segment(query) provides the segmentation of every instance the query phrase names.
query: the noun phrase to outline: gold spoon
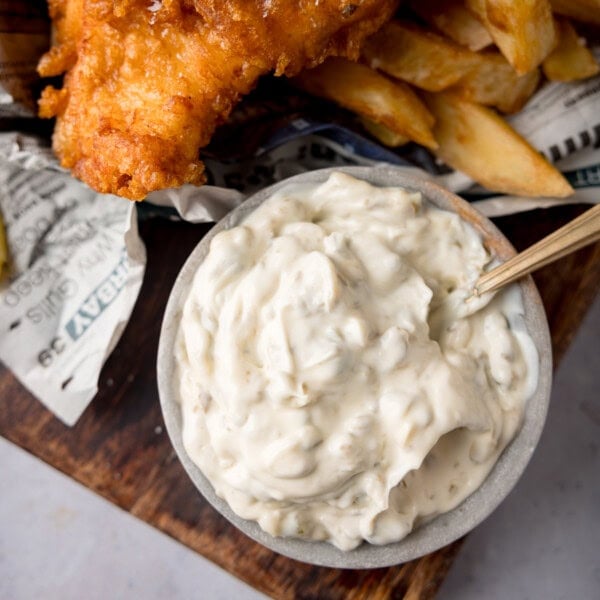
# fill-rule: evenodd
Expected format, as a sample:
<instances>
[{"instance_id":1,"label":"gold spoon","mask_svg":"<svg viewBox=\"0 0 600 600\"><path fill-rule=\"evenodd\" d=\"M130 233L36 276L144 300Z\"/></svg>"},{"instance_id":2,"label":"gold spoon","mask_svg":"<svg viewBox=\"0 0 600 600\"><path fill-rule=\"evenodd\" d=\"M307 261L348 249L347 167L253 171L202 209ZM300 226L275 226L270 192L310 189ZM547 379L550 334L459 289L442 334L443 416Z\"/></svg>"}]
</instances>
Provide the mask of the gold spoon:
<instances>
[{"instance_id":1,"label":"gold spoon","mask_svg":"<svg viewBox=\"0 0 600 600\"><path fill-rule=\"evenodd\" d=\"M600 203L564 226L504 263L481 275L471 290L467 291L458 289L447 297L431 313L429 317L430 336L434 339L438 339L445 327L448 319L465 318L477 312L487 305L498 289L584 246L600 239Z\"/></svg>"},{"instance_id":2,"label":"gold spoon","mask_svg":"<svg viewBox=\"0 0 600 600\"><path fill-rule=\"evenodd\" d=\"M600 240L600 203L527 249L481 276L476 283L473 292L474 297L480 296L485 293L494 291L576 250L596 241Z\"/></svg>"}]
</instances>

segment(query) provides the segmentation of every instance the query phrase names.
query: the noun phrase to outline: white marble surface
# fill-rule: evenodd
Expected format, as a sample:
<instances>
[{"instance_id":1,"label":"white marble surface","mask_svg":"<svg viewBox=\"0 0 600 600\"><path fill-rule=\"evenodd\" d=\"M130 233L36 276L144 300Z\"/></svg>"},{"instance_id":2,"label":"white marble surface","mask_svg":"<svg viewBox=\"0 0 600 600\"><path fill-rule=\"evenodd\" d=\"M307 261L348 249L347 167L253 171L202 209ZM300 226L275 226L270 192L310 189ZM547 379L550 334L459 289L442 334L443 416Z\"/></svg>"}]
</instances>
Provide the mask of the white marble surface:
<instances>
[{"instance_id":1,"label":"white marble surface","mask_svg":"<svg viewBox=\"0 0 600 600\"><path fill-rule=\"evenodd\" d=\"M259 600L265 597L189 549L118 508L0 437L0 469L2 489L0 497L0 600L69 600L170 599Z\"/></svg>"},{"instance_id":2,"label":"white marble surface","mask_svg":"<svg viewBox=\"0 0 600 600\"><path fill-rule=\"evenodd\" d=\"M519 485L503 505L468 538L439 595L442 600L559 599L596 600L600 595L600 393L600 302L598 300L556 377L549 419L539 448ZM13 600L40 598L47 600L143 598L148 599L229 599L252 600L264 597L181 545L115 507L19 449L0 439L0 599Z\"/></svg>"}]
</instances>

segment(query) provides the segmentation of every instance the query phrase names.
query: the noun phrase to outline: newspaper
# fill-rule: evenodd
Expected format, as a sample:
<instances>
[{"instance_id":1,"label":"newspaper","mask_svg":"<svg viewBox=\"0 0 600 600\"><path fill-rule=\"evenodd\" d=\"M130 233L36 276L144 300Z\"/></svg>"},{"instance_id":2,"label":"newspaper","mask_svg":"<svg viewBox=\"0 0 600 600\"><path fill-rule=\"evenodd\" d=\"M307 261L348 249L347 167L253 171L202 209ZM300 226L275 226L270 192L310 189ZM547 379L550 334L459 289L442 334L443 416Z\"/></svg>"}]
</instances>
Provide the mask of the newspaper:
<instances>
[{"instance_id":1,"label":"newspaper","mask_svg":"<svg viewBox=\"0 0 600 600\"><path fill-rule=\"evenodd\" d=\"M115 196L97 194L60 169L46 139L17 133L0 134L0 211L4 219L11 258L11 278L0 291L0 358L32 393L69 426L75 422L96 393L100 369L117 342L129 318L141 286L145 264L145 251L137 230L138 212L197 222L218 221L248 195L276 181L307 170L333 166L392 164L457 191L490 217L556 204L600 201L600 76L583 82L545 85L530 101L521 113L511 118L512 125L562 171L576 190L572 199L539 199L499 196L477 186L468 176L443 168L426 150L413 146L396 152L384 147L341 122L294 114L287 122L277 121L246 155L229 156L231 145L225 144L225 156L207 150L205 161L210 184L199 188L189 186L152 193L139 207ZM27 102L14 92L0 90L4 110L13 116L27 114Z\"/></svg>"},{"instance_id":2,"label":"newspaper","mask_svg":"<svg viewBox=\"0 0 600 600\"><path fill-rule=\"evenodd\" d=\"M117 197L97 194L67 174L57 169L44 158L22 150L19 136L3 134L0 138L0 210L3 216L11 259L11 280L0 292L0 358L29 390L66 424L73 425L96 393L100 369L117 342L128 320L141 286L145 264L145 249L138 235L135 205Z\"/></svg>"}]
</instances>

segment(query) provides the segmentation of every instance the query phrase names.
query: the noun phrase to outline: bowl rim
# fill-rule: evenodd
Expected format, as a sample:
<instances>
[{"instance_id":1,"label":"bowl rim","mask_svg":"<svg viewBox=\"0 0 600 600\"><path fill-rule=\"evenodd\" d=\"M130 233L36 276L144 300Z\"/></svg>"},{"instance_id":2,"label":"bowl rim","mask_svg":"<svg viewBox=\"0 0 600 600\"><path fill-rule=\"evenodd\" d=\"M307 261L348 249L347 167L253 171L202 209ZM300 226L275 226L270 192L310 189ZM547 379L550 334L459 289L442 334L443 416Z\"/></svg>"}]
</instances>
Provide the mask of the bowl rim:
<instances>
[{"instance_id":1,"label":"bowl rim","mask_svg":"<svg viewBox=\"0 0 600 600\"><path fill-rule=\"evenodd\" d=\"M514 248L494 224L464 200L433 182L406 172L402 167L378 165L370 167L335 167L306 172L283 180L255 193L217 223L200 241L181 268L169 296L161 327L157 359L157 379L161 408L169 437L181 463L198 490L216 510L250 538L273 551L293 559L320 566L349 569L378 568L400 564L423 556L457 540L487 518L510 492L526 468L541 436L549 404L552 378L552 353L550 333L542 301L530 275L520 281L527 329L537 348L539 373L537 388L526 404L522 426L514 438L504 450L481 486L453 510L439 515L416 528L406 537L398 542L379 546L364 543L352 551L343 551L329 543L272 536L261 529L257 522L245 520L234 513L225 500L217 496L212 485L184 449L182 435L182 420L178 397L174 348L181 318L181 312L197 269L208 252L212 238L221 231L237 225L261 203L283 187L295 183L321 183L335 172L345 173L380 187L400 187L421 193L426 200L439 208L455 212L477 229L484 238L484 243L499 259L506 260L515 253Z\"/></svg>"}]
</instances>

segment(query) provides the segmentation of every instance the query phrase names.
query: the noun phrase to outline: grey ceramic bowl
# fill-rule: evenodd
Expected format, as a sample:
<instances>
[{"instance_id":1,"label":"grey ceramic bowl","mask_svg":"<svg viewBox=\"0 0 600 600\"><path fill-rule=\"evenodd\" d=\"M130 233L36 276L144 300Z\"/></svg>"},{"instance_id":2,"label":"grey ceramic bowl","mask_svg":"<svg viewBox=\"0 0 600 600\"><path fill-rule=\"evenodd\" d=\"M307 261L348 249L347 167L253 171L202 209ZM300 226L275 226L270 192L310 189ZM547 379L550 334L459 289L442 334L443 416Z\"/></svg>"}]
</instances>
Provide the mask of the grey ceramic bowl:
<instances>
[{"instance_id":1,"label":"grey ceramic bowl","mask_svg":"<svg viewBox=\"0 0 600 600\"><path fill-rule=\"evenodd\" d=\"M158 385L163 414L171 441L185 469L199 490L215 509L251 538L276 552L307 563L340 568L373 568L400 564L431 552L450 543L467 533L487 517L510 492L523 472L536 446L544 424L550 395L552 358L548 325L540 298L530 276L521 282L525 308L525 319L540 356L539 384L535 393L526 406L523 426L511 444L506 448L482 486L452 511L439 516L416 529L400 542L379 546L364 543L355 550L344 552L325 542L312 542L289 538L275 538L263 531L256 523L239 518L223 500L216 495L212 486L188 456L182 443L182 423L175 372L174 346L184 303L196 271L206 255L212 238L220 231L237 225L254 209L281 187L289 183L324 182L333 171L341 171L379 186L397 186L421 192L428 201L440 208L456 212L481 232L487 247L503 261L515 253L513 247L492 223L463 200L437 185L405 174L404 170L392 166L334 168L303 173L258 192L219 222L200 242L184 265L174 285L166 308L161 332L158 356Z\"/></svg>"}]
</instances>

